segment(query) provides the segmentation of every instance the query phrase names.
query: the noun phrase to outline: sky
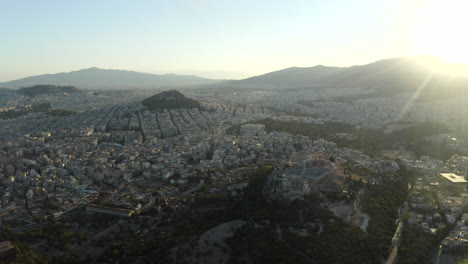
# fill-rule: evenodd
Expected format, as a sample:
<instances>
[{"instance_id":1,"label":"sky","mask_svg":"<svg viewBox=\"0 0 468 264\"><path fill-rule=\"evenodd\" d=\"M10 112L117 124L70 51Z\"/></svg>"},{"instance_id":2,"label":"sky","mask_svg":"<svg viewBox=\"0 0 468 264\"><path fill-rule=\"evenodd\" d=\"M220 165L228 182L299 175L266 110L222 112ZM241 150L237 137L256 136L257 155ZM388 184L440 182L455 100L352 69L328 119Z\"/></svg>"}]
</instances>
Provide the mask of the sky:
<instances>
[{"instance_id":1,"label":"sky","mask_svg":"<svg viewBox=\"0 0 468 264\"><path fill-rule=\"evenodd\" d=\"M289 67L322 65L333 66L346 66L364 64L387 58L412 55L411 25L418 9L423 4L424 0L271 0L83 0L76 1L57 0L0 0L0 82L39 74L65 72L93 67L130 70L161 74L169 73L198 75L203 77L223 79L239 79Z\"/></svg>"}]
</instances>

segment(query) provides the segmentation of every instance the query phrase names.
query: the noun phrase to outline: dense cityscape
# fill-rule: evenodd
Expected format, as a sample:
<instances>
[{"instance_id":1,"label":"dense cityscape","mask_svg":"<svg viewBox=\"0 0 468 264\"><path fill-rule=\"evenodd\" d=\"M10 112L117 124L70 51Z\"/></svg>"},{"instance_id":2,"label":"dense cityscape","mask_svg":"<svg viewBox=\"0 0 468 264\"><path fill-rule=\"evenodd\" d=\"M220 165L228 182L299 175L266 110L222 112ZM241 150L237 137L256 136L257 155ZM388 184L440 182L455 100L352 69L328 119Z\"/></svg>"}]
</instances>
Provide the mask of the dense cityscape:
<instances>
[{"instance_id":1,"label":"dense cityscape","mask_svg":"<svg viewBox=\"0 0 468 264\"><path fill-rule=\"evenodd\" d=\"M109 1L1 0L0 52L0 264L409 264L468 264L468 37L466 33L468 0L319 1L301 0L247 0Z\"/></svg>"},{"instance_id":2,"label":"dense cityscape","mask_svg":"<svg viewBox=\"0 0 468 264\"><path fill-rule=\"evenodd\" d=\"M406 263L427 259L427 254L436 259L465 249L468 225L466 182L468 167L468 145L457 123L442 124L423 122L400 121L401 126L388 132L388 125L375 129L367 123L356 124L352 119L342 123L314 115L313 109L301 103L281 105L263 96L238 96L237 92L226 93L221 96L213 89L189 89L182 91L199 101L187 98L177 90L163 91L155 95L149 90L97 90L77 89L63 93L60 86L47 86L43 92L38 86L29 88L36 94L26 95L10 90L3 92L0 134L2 138L0 171L2 191L1 217L4 240L2 250L6 256L20 262L22 257L55 263L112 263L116 261L131 263L151 263L155 256L163 262L192 263L227 263L245 258L255 263L266 261L269 257L261 246L246 251L237 245L249 236L236 237L246 230L256 229L290 247L302 240L319 240L334 229L365 237L356 254L369 246L376 252L360 259L360 263L374 263L380 261ZM336 256L313 254L297 248L301 253L289 252L301 262L357 263L346 255ZM434 148L422 148L409 144L413 134L419 131L416 143ZM425 239L425 247L417 249L410 239ZM52 230L63 230L55 236L45 235ZM195 103L193 108L184 108L186 102ZM372 137L384 143L374 143Z\"/></svg>"}]
</instances>

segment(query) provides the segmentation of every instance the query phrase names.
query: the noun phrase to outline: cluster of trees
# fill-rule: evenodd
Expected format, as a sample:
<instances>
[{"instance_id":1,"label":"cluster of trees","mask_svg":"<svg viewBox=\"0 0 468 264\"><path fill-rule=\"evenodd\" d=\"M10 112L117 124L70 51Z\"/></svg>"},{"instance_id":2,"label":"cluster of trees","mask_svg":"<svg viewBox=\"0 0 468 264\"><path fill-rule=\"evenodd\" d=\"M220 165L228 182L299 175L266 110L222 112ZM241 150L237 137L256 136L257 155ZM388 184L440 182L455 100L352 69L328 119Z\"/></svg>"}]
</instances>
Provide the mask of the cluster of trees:
<instances>
[{"instance_id":1,"label":"cluster of trees","mask_svg":"<svg viewBox=\"0 0 468 264\"><path fill-rule=\"evenodd\" d=\"M45 114L52 116L64 116L76 114L77 112L72 110L58 109L52 109L54 110L50 110Z\"/></svg>"},{"instance_id":2,"label":"cluster of trees","mask_svg":"<svg viewBox=\"0 0 468 264\"><path fill-rule=\"evenodd\" d=\"M48 111L51 107L52 106L48 103L45 103L41 104L35 104L31 106L33 107L27 108L13 109L11 110L0 112L0 120L14 119L15 118L31 113L44 112Z\"/></svg>"},{"instance_id":3,"label":"cluster of trees","mask_svg":"<svg viewBox=\"0 0 468 264\"><path fill-rule=\"evenodd\" d=\"M234 236L227 241L232 250L231 255L231 263L243 263L243 259L250 259L252 263L295 263L299 264L304 263L308 263L306 259L298 253L290 250L285 240L277 239L274 229L268 229L249 226L245 226L238 230Z\"/></svg>"},{"instance_id":4,"label":"cluster of trees","mask_svg":"<svg viewBox=\"0 0 468 264\"><path fill-rule=\"evenodd\" d=\"M122 260L125 264L125 260L138 259L146 263L152 263L155 259L157 263L168 263L168 252L176 243L175 236L169 232L162 231L155 234L150 238L145 238L124 234L112 244L98 260L98 263L116 263Z\"/></svg>"},{"instance_id":5,"label":"cluster of trees","mask_svg":"<svg viewBox=\"0 0 468 264\"><path fill-rule=\"evenodd\" d=\"M4 259L2 259L2 264L4 260L6 262L4 263L17 264L48 264L49 262L44 258L40 256L33 251L31 249L27 243L23 243L19 241L15 241L15 250L14 254L8 256Z\"/></svg>"},{"instance_id":6,"label":"cluster of trees","mask_svg":"<svg viewBox=\"0 0 468 264\"><path fill-rule=\"evenodd\" d=\"M233 251L231 255L231 263L241 263L246 259L250 259L254 263L378 263L380 259L379 242L372 236L367 234L360 229L346 224L329 211L320 207L320 195L312 195L301 201L297 201L287 204L266 202L262 196L262 192L266 178L274 167L270 165L260 169L254 174L250 176L249 187L245 190L243 199L238 201L230 210L234 219L247 219L263 226L251 225L246 225L235 233L234 237L228 240L228 244ZM288 227L310 230L309 236L300 236L288 231ZM324 228L322 233L317 234L318 224L313 227L303 223L313 223L323 224ZM282 230L282 235L278 235L278 229Z\"/></svg>"},{"instance_id":7,"label":"cluster of trees","mask_svg":"<svg viewBox=\"0 0 468 264\"><path fill-rule=\"evenodd\" d=\"M25 111L13 110L10 110L6 111L0 112L0 120L4 120L13 119L27 114L27 111L25 114Z\"/></svg>"},{"instance_id":8,"label":"cluster of trees","mask_svg":"<svg viewBox=\"0 0 468 264\"><path fill-rule=\"evenodd\" d=\"M363 210L371 216L367 229L368 233L374 236L379 242L382 254L385 255L389 252L391 244L396 228L396 220L399 218L398 211L406 199L408 192L408 182L406 177L400 177L399 180L387 180L381 185L372 185L365 187L367 188L364 196Z\"/></svg>"},{"instance_id":9,"label":"cluster of trees","mask_svg":"<svg viewBox=\"0 0 468 264\"><path fill-rule=\"evenodd\" d=\"M348 225L340 221L336 220L335 222L328 223L324 232L319 235L313 234L306 236L299 236L286 233L285 240L289 242L293 248L300 250L310 258L315 260L319 263L378 263L380 259L380 253L378 244L375 239L364 232L359 228Z\"/></svg>"},{"instance_id":10,"label":"cluster of trees","mask_svg":"<svg viewBox=\"0 0 468 264\"><path fill-rule=\"evenodd\" d=\"M433 257L434 250L438 248L442 240L448 236L450 232L454 228L454 224L447 224L445 228L437 230L436 234L434 235L424 232L419 226L413 225L407 225L403 231L402 242L399 249L398 263L407 264L420 264L418 263L426 264L433 263L431 258Z\"/></svg>"},{"instance_id":11,"label":"cluster of trees","mask_svg":"<svg viewBox=\"0 0 468 264\"><path fill-rule=\"evenodd\" d=\"M62 251L65 251L71 247L71 245L82 242L86 239L86 235L82 233L78 232L71 232L68 224L58 223L51 223L44 226L26 231L22 233L19 237L21 241L26 241L31 242L35 241L46 240L49 245Z\"/></svg>"},{"instance_id":12,"label":"cluster of trees","mask_svg":"<svg viewBox=\"0 0 468 264\"><path fill-rule=\"evenodd\" d=\"M379 263L380 257L379 242L372 236L364 232L360 228L351 226L336 218L330 211L311 206L311 201L296 201L288 206L284 205L272 206L268 208L270 215L266 216L272 222L264 223L262 227L246 225L235 233L234 237L228 240L228 244L233 251L231 255L231 263L241 263L246 259L250 259L254 263ZM323 225L323 232L318 233L318 226L311 227L302 223L299 211L303 211L303 219L305 223L316 222ZM308 230L308 236L302 236L288 230L288 226Z\"/></svg>"},{"instance_id":13,"label":"cluster of trees","mask_svg":"<svg viewBox=\"0 0 468 264\"><path fill-rule=\"evenodd\" d=\"M80 92L81 90L73 86L65 86L45 85L36 85L29 87L25 87L18 89L18 93L21 94L28 96L34 96L40 94L61 93L73 93Z\"/></svg>"},{"instance_id":14,"label":"cluster of trees","mask_svg":"<svg viewBox=\"0 0 468 264\"><path fill-rule=\"evenodd\" d=\"M437 246L437 241L436 236L426 233L420 228L416 226L406 226L403 232L403 237L402 242L399 248L398 263L407 264L429 264L433 261L430 259L431 253Z\"/></svg>"},{"instance_id":15,"label":"cluster of trees","mask_svg":"<svg viewBox=\"0 0 468 264\"><path fill-rule=\"evenodd\" d=\"M56 228L49 226L37 229L23 233L17 234L8 229L2 230L0 232L0 241L8 240L12 242L14 246L14 253L2 257L0 263L19 264L80 264L89 263L89 259L88 261L70 253L66 253L61 256L45 256L38 254L32 250L28 243L29 243L43 239L47 239L48 243L53 243L56 247L60 247L58 243L69 243L73 240L77 239L84 239L84 235L77 233L72 233L66 230L63 225L57 225Z\"/></svg>"},{"instance_id":16,"label":"cluster of trees","mask_svg":"<svg viewBox=\"0 0 468 264\"><path fill-rule=\"evenodd\" d=\"M260 168L255 172L239 177L247 177L250 183L243 197L232 199L229 195L222 193L211 193L205 189L198 190L195 196L195 206L192 208L182 208L172 212L172 219L171 224L163 225L154 233L150 236L140 237L134 235L129 231L116 238L111 247L107 249L101 258L98 259L99 263L115 263L120 260L121 261L141 260L151 263L157 260L161 263L169 262L171 257L170 253L172 248L192 242L198 238L204 232L220 224L228 221L252 217L256 218L255 214L249 214L254 211L256 215L260 211L270 215L275 214L268 208L261 208L257 205L266 204L263 200L261 193L266 176L271 173L273 166L268 164L267 166Z\"/></svg>"}]
</instances>

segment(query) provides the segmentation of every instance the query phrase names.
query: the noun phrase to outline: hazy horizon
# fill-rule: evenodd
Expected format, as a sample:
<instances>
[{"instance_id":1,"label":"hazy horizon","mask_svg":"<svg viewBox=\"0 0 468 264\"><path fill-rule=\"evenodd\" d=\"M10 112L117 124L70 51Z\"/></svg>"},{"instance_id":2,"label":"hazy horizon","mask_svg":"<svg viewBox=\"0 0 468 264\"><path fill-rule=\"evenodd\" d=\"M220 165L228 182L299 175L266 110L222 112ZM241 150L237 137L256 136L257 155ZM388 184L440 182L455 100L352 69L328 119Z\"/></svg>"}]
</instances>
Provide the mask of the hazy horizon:
<instances>
[{"instance_id":1,"label":"hazy horizon","mask_svg":"<svg viewBox=\"0 0 468 264\"><path fill-rule=\"evenodd\" d=\"M421 54L435 55L447 59L453 59L453 53L445 53L431 46L415 47L422 40L428 42L427 30L419 28L427 18L448 20L448 14L432 17L440 1L431 0L393 1L308 1L302 0L290 2L276 1L198 1L141 1L137 4L124 1L98 1L63 2L48 0L46 1L4 2L2 15L7 23L0 24L0 31L5 38L0 47L4 52L0 69L0 83L35 75L73 71L93 67L108 69L118 69L159 74L186 74L215 79L240 79L290 67L309 67L317 65L342 66L360 65L383 59ZM464 24L457 15L441 26L438 31L455 31ZM447 5L454 9L464 4L458 0L449 0ZM448 23L454 24L452 30L444 28ZM431 32L429 37L439 37ZM461 47L465 42L455 42ZM445 41L451 41L449 35Z\"/></svg>"}]
</instances>

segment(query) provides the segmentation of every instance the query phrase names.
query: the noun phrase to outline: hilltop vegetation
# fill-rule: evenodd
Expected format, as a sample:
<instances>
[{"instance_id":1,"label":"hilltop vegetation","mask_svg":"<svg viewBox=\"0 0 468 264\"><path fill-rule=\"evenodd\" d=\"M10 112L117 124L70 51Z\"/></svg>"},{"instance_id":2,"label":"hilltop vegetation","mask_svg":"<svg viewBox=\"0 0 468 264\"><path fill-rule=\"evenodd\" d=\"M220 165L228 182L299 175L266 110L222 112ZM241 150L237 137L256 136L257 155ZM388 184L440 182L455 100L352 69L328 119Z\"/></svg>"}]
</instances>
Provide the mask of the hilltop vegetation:
<instances>
[{"instance_id":1,"label":"hilltop vegetation","mask_svg":"<svg viewBox=\"0 0 468 264\"><path fill-rule=\"evenodd\" d=\"M142 101L143 106L147 107L150 111L155 111L167 109L192 108L201 108L201 104L197 101L193 99L185 97L183 94L178 91L174 90L164 91L156 95L150 97Z\"/></svg>"},{"instance_id":2,"label":"hilltop vegetation","mask_svg":"<svg viewBox=\"0 0 468 264\"><path fill-rule=\"evenodd\" d=\"M6 111L0 112L0 120L5 120L12 119L29 114L30 113L44 113L51 116L63 116L76 114L77 112L72 110L56 109L50 109L52 108L50 104L48 103L42 103L40 104L32 104L34 105L28 107L18 108Z\"/></svg>"},{"instance_id":3,"label":"hilltop vegetation","mask_svg":"<svg viewBox=\"0 0 468 264\"><path fill-rule=\"evenodd\" d=\"M216 83L220 81L189 75L183 75L169 74L161 75L122 70L104 69L94 67L75 71L50 74L37 75L2 83L0 83L1 87L17 88L22 87L27 87L38 84L50 84L60 86L64 86L71 85L82 88L117 89L133 89L137 88L154 89L155 87L172 86L189 86Z\"/></svg>"},{"instance_id":4,"label":"hilltop vegetation","mask_svg":"<svg viewBox=\"0 0 468 264\"><path fill-rule=\"evenodd\" d=\"M262 195L265 179L272 170L274 165L266 165L255 172L247 174L249 184L244 193L235 199L220 193L207 193L200 190L196 194L194 208L190 209L181 209L174 215L172 224L160 227L158 231L146 237L128 236L123 236L108 249L98 261L102 263L114 263L124 259L128 264L137 259L145 263L152 263L156 258L161 263L172 263L171 249L183 248L176 257L176 263L187 263L182 261L183 257L192 254L194 242L206 231L220 224L235 220L242 219L250 223L238 230L232 238L227 239L227 243L232 252L228 263L369 263L378 263L380 258L379 252L380 242L358 228L346 224L338 218L330 211L317 206L318 201L316 197L310 197L304 201L297 201L289 205L266 202ZM318 234L318 229L305 224L299 219L302 211L304 223L311 223L316 221L325 225L322 233ZM300 236L288 228L307 229L309 236ZM181 247L184 243L188 247ZM222 246L216 244L212 247Z\"/></svg>"},{"instance_id":5,"label":"hilltop vegetation","mask_svg":"<svg viewBox=\"0 0 468 264\"><path fill-rule=\"evenodd\" d=\"M35 86L19 88L18 93L28 96L34 96L40 94L44 94L63 93L76 93L81 91L77 88L73 86L65 86L45 85L35 85Z\"/></svg>"},{"instance_id":6,"label":"hilltop vegetation","mask_svg":"<svg viewBox=\"0 0 468 264\"><path fill-rule=\"evenodd\" d=\"M14 109L6 111L0 112L0 120L14 119L15 118L32 113L47 112L51 107L52 106L48 103L43 103L39 104L33 104L32 106L23 108Z\"/></svg>"},{"instance_id":7,"label":"hilltop vegetation","mask_svg":"<svg viewBox=\"0 0 468 264\"><path fill-rule=\"evenodd\" d=\"M54 110L50 110L45 114L52 116L64 116L76 114L77 112L72 110L56 109L52 109Z\"/></svg>"}]
</instances>

